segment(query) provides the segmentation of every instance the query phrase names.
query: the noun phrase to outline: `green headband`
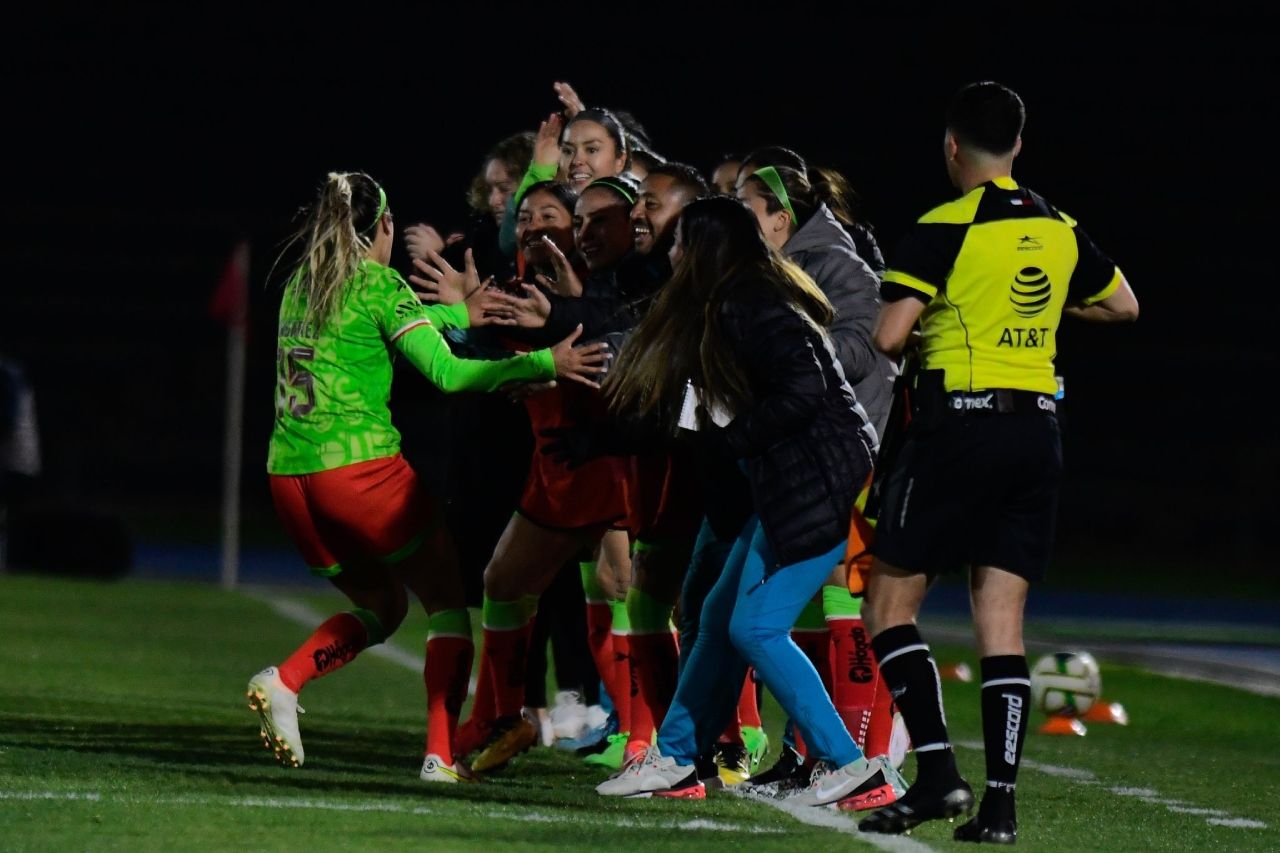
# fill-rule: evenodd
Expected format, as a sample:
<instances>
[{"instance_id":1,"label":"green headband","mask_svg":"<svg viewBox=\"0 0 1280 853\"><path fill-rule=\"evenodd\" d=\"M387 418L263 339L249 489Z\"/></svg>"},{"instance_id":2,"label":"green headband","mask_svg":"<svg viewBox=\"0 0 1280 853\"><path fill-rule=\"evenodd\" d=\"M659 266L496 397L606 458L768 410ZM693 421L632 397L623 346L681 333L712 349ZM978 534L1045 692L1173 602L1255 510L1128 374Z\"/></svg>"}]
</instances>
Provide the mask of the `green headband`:
<instances>
[{"instance_id":1,"label":"green headband","mask_svg":"<svg viewBox=\"0 0 1280 853\"><path fill-rule=\"evenodd\" d=\"M364 229L365 232L372 230L380 221L387 209L387 199L385 191L380 185L374 184L377 186L379 198L379 205L377 209L376 214L371 224Z\"/></svg>"},{"instance_id":2,"label":"green headband","mask_svg":"<svg viewBox=\"0 0 1280 853\"><path fill-rule=\"evenodd\" d=\"M632 189L622 182L607 177L594 180L583 190L588 189L594 186L598 186L607 187L619 193L629 203L634 205L636 201L636 196Z\"/></svg>"},{"instance_id":3,"label":"green headband","mask_svg":"<svg viewBox=\"0 0 1280 853\"><path fill-rule=\"evenodd\" d=\"M767 166L754 171L753 176L759 178L775 195L782 206L790 215L793 226L799 228L799 220L793 208L780 175L775 167Z\"/></svg>"}]
</instances>

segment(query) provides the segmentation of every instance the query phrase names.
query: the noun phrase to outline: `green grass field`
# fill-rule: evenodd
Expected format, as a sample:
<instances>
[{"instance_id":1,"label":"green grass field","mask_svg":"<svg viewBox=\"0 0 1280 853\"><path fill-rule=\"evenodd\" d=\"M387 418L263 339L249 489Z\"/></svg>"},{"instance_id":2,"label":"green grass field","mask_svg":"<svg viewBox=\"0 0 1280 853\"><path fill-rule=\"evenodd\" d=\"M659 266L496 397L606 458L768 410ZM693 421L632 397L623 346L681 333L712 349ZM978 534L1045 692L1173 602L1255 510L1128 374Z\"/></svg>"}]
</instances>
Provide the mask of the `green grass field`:
<instances>
[{"instance_id":1,"label":"green grass field","mask_svg":"<svg viewBox=\"0 0 1280 853\"><path fill-rule=\"evenodd\" d=\"M418 781L424 720L421 673L369 654L336 674L309 685L302 699L307 765L292 772L276 765L258 740L256 718L244 707L243 685L261 666L279 661L308 631L255 598L206 586L134 581L111 584L3 576L0 589L0 850L493 850L514 848L689 850L747 844L751 850L796 850L819 845L893 850L956 849L947 824L925 825L906 839L857 836L850 815L820 808L797 819L771 806L716 792L705 802L624 801L600 799L592 790L604 772L588 770L566 752L537 748L479 786L428 786ZM1021 848L1031 850L1280 850L1280 701L1225 688L1163 678L1103 662L1105 693L1125 704L1133 720L1128 728L1093 725L1086 739L1029 735L1020 785ZM983 779L977 684L946 683L948 717L964 773L974 783ZM415 655L421 653L426 621L409 619L392 642ZM276 591L327 613L342 606L336 596ZM976 661L968 649L937 647L939 662ZM768 705L767 722L773 737L781 730L777 709Z\"/></svg>"}]
</instances>

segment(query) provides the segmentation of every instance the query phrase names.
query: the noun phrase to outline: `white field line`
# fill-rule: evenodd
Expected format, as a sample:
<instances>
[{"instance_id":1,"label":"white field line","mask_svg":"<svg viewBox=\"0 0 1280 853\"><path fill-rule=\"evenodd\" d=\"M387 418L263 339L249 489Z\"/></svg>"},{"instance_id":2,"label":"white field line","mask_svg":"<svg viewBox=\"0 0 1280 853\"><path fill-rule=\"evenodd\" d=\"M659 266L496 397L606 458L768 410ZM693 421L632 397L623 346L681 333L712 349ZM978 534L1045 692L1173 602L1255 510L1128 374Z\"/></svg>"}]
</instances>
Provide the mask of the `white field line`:
<instances>
[{"instance_id":1,"label":"white field line","mask_svg":"<svg viewBox=\"0 0 1280 853\"><path fill-rule=\"evenodd\" d=\"M1107 791L1118 796L1135 798L1149 804L1162 806L1172 813L1192 815L1205 817L1206 823L1213 825L1243 828L1267 828L1267 823L1249 818L1230 818L1228 812L1218 809L1206 808L1172 798L1164 797L1155 789L1143 787L1107 786ZM1080 785L1103 785L1094 772L1086 769L1066 767L1047 764L1024 758L1021 762L1022 767L1069 780ZM984 748L982 742L966 741L955 745L980 751Z\"/></svg>"},{"instance_id":2,"label":"white field line","mask_svg":"<svg viewBox=\"0 0 1280 853\"><path fill-rule=\"evenodd\" d=\"M442 817L446 816L473 817L519 822L606 825L647 830L683 830L753 834L782 834L786 830L704 819L649 819L618 815L563 813L488 809L476 813L464 806L462 810L423 806L410 806L393 803L364 803L310 798L224 797L181 796L148 798L106 795L96 792L0 791L0 800L76 800L154 806L205 807L314 810L344 812L370 812Z\"/></svg>"},{"instance_id":3,"label":"white field line","mask_svg":"<svg viewBox=\"0 0 1280 853\"><path fill-rule=\"evenodd\" d=\"M298 600L272 597L261 591L253 590L245 591L252 598L268 605L279 615L298 624L308 627L316 627L328 617L322 613ZM421 672L423 665L423 658L412 654L394 645L385 642L365 649L362 653L377 656L411 670ZM473 676L469 684L469 693L473 696L477 685Z\"/></svg>"},{"instance_id":4,"label":"white field line","mask_svg":"<svg viewBox=\"0 0 1280 853\"><path fill-rule=\"evenodd\" d=\"M866 843L878 849L895 853L925 853L934 849L907 836L863 833L858 830L856 820L830 808L803 806L780 800L760 798L756 801L770 805L780 810L804 824L831 829L853 836L859 841Z\"/></svg>"}]
</instances>

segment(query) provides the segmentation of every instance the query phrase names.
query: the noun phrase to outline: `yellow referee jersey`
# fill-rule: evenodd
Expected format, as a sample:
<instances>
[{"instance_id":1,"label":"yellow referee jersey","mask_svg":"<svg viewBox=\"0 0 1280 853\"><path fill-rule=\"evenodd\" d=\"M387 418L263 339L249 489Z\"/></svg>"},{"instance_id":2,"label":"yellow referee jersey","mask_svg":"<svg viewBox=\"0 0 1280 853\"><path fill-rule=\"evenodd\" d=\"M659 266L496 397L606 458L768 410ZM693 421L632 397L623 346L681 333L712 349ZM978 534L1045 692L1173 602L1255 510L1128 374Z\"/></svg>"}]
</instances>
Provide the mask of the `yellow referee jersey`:
<instances>
[{"instance_id":1,"label":"yellow referee jersey","mask_svg":"<svg viewBox=\"0 0 1280 853\"><path fill-rule=\"evenodd\" d=\"M1057 391L1053 363L1056 353L1056 333L1066 304L1093 304L1117 290L1122 278L1117 266L1101 253L1073 219L1052 207L1040 195L1019 186L1010 178L998 178L926 213L902 241L883 280L885 301L911 296L928 303L922 315L921 367L926 370L943 369L947 391L973 391L1008 388L1050 393Z\"/></svg>"}]
</instances>

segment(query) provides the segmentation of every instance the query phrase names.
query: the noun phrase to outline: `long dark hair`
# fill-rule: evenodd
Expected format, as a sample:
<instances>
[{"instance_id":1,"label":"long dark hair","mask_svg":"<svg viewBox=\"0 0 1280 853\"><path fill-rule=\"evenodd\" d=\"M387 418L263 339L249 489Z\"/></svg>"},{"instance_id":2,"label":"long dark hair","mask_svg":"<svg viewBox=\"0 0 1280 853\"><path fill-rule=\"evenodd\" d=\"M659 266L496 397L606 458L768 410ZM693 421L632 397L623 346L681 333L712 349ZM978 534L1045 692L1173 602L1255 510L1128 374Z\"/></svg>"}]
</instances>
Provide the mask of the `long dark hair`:
<instances>
[{"instance_id":1,"label":"long dark hair","mask_svg":"<svg viewBox=\"0 0 1280 853\"><path fill-rule=\"evenodd\" d=\"M738 287L751 283L763 287L815 325L827 326L835 315L831 304L808 276L765 242L753 214L742 202L722 195L694 201L682 210L679 221L682 254L670 281L660 290L649 311L622 349L615 370L605 379L604 390L612 411L655 415L673 432L687 378L700 388L706 402L735 414L749 407L754 399L749 382L724 334L721 308Z\"/></svg>"}]
</instances>

